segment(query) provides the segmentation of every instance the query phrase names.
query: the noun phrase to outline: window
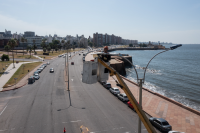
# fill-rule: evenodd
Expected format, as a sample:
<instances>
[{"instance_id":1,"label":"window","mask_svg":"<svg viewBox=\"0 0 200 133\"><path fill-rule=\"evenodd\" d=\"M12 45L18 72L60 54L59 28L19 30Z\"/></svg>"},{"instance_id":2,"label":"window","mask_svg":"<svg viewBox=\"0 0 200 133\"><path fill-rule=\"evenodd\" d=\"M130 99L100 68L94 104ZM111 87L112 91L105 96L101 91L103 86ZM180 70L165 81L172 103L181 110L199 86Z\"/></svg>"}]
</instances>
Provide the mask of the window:
<instances>
[{"instance_id":1,"label":"window","mask_svg":"<svg viewBox=\"0 0 200 133\"><path fill-rule=\"evenodd\" d=\"M92 75L97 75L97 69L93 69L95 70L92 70Z\"/></svg>"},{"instance_id":2,"label":"window","mask_svg":"<svg viewBox=\"0 0 200 133\"><path fill-rule=\"evenodd\" d=\"M108 69L106 67L104 70L104 73L108 73Z\"/></svg>"}]
</instances>

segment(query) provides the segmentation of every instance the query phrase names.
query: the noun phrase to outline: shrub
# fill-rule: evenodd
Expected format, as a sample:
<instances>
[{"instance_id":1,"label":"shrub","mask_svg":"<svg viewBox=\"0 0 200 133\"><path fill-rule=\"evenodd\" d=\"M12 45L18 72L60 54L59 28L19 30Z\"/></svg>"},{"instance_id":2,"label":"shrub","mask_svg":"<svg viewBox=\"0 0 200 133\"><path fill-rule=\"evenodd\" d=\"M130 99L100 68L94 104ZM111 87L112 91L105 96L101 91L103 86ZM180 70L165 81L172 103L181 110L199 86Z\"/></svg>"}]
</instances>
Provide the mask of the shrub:
<instances>
[{"instance_id":1,"label":"shrub","mask_svg":"<svg viewBox=\"0 0 200 133\"><path fill-rule=\"evenodd\" d=\"M4 60L9 61L9 56L5 54L4 53L1 57L1 60L4 61Z\"/></svg>"}]
</instances>

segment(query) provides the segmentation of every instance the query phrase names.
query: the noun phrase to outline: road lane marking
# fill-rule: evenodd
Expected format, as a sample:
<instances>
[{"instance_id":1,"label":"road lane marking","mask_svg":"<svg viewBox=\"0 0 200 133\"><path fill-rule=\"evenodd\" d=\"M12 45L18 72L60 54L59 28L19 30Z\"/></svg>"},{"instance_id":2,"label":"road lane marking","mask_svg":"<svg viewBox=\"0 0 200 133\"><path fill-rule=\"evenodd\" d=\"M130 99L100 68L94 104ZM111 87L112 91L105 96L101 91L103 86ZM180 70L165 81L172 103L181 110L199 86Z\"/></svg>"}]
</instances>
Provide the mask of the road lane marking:
<instances>
[{"instance_id":1,"label":"road lane marking","mask_svg":"<svg viewBox=\"0 0 200 133\"><path fill-rule=\"evenodd\" d=\"M0 113L0 115L4 112L7 107L8 106L4 107L3 111Z\"/></svg>"},{"instance_id":2,"label":"road lane marking","mask_svg":"<svg viewBox=\"0 0 200 133\"><path fill-rule=\"evenodd\" d=\"M72 81L74 80L72 79L71 79Z\"/></svg>"}]
</instances>

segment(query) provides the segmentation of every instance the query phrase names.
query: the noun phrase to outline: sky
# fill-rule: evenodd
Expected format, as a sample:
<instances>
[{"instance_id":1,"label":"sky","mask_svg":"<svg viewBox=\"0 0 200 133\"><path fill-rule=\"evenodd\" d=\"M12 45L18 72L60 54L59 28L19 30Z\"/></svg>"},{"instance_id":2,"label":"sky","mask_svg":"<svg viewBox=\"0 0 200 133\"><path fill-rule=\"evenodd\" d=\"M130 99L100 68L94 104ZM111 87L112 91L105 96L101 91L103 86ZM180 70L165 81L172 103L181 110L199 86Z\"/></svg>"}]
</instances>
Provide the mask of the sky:
<instances>
[{"instance_id":1,"label":"sky","mask_svg":"<svg viewBox=\"0 0 200 133\"><path fill-rule=\"evenodd\" d=\"M185 44L200 44L200 0L0 0L1 5L0 12L0 32L4 32L5 29L9 30L13 33L24 33L24 31L34 31L36 35L44 36L49 34L53 35L56 34L59 36L64 37L67 35L77 36L75 35L83 35L88 38L89 36L93 37L93 33L112 34L122 37L124 39L138 40L140 42L146 42L151 41L155 42L159 41Z\"/></svg>"}]
</instances>

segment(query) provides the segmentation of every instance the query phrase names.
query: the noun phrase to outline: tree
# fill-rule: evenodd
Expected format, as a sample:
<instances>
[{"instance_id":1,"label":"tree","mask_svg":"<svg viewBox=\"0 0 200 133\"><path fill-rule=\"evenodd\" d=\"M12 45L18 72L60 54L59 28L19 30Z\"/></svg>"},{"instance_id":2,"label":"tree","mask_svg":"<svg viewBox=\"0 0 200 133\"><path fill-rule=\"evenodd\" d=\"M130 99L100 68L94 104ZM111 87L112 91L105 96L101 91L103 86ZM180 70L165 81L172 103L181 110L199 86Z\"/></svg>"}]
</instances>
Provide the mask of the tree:
<instances>
[{"instance_id":1,"label":"tree","mask_svg":"<svg viewBox=\"0 0 200 133\"><path fill-rule=\"evenodd\" d=\"M35 44L35 40L33 40L33 47L32 47L34 51L34 55L35 53L35 49L37 49L37 45Z\"/></svg>"},{"instance_id":2,"label":"tree","mask_svg":"<svg viewBox=\"0 0 200 133\"><path fill-rule=\"evenodd\" d=\"M14 39L16 43L15 47L16 47L18 42L16 41L18 41L15 37ZM17 48L16 50L16 55L17 53Z\"/></svg>"},{"instance_id":3,"label":"tree","mask_svg":"<svg viewBox=\"0 0 200 133\"><path fill-rule=\"evenodd\" d=\"M57 46L55 49L56 53L58 50Z\"/></svg>"},{"instance_id":4,"label":"tree","mask_svg":"<svg viewBox=\"0 0 200 133\"><path fill-rule=\"evenodd\" d=\"M46 48L43 48L43 52L45 53L46 52Z\"/></svg>"},{"instance_id":5,"label":"tree","mask_svg":"<svg viewBox=\"0 0 200 133\"><path fill-rule=\"evenodd\" d=\"M50 46L47 46L47 50L50 54L51 48Z\"/></svg>"},{"instance_id":6,"label":"tree","mask_svg":"<svg viewBox=\"0 0 200 133\"><path fill-rule=\"evenodd\" d=\"M129 44L129 47L133 47L133 44Z\"/></svg>"},{"instance_id":7,"label":"tree","mask_svg":"<svg viewBox=\"0 0 200 133\"><path fill-rule=\"evenodd\" d=\"M13 68L15 68L14 61L14 55L13 51L16 45L16 41L13 39L12 39L8 41L9 42L6 44L10 46L12 50L13 62Z\"/></svg>"},{"instance_id":8,"label":"tree","mask_svg":"<svg viewBox=\"0 0 200 133\"><path fill-rule=\"evenodd\" d=\"M8 45L7 44L4 48L4 50L8 52L8 56L9 54L9 50L12 48Z\"/></svg>"},{"instance_id":9,"label":"tree","mask_svg":"<svg viewBox=\"0 0 200 133\"><path fill-rule=\"evenodd\" d=\"M23 44L23 56L24 54L24 44L25 40L22 36L21 41Z\"/></svg>"},{"instance_id":10,"label":"tree","mask_svg":"<svg viewBox=\"0 0 200 133\"><path fill-rule=\"evenodd\" d=\"M29 45L28 47L27 45L27 50L30 54L30 59L31 57L31 53L33 49L33 47Z\"/></svg>"}]
</instances>

